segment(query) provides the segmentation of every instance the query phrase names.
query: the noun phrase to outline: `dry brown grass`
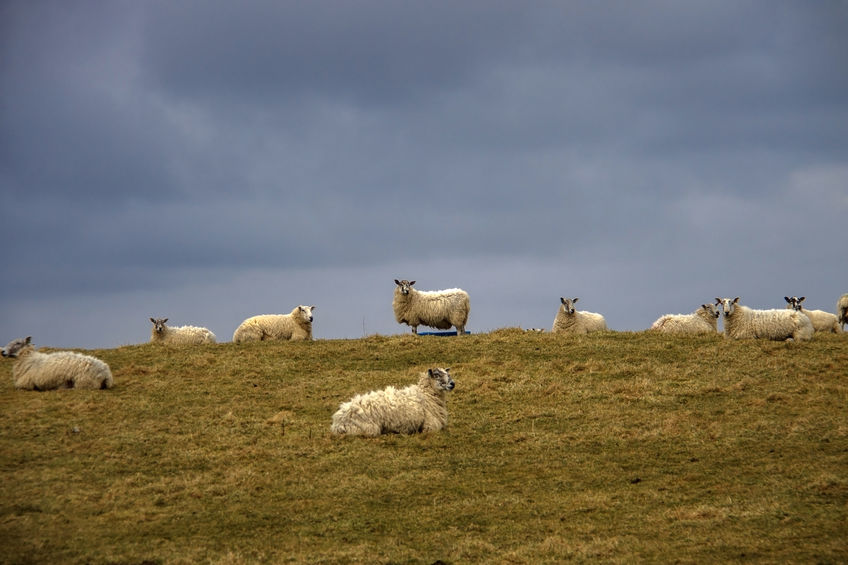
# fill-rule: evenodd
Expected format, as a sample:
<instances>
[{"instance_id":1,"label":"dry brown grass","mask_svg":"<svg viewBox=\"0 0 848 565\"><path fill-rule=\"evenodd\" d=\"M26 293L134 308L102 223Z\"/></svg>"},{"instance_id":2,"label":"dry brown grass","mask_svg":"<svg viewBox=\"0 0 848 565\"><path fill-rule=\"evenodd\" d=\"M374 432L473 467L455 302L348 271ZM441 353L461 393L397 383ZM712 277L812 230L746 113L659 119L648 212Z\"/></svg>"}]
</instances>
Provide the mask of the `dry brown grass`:
<instances>
[{"instance_id":1,"label":"dry brown grass","mask_svg":"<svg viewBox=\"0 0 848 565\"><path fill-rule=\"evenodd\" d=\"M0 393L0 560L5 563L544 563L597 560L612 562L846 562L848 548L848 337L820 336L805 344L723 340L719 337L671 338L644 333L605 333L573 338L508 329L461 338L399 336L297 343L224 344L193 348L144 345L93 352L112 366L116 384L111 391L23 392L11 388L11 361L3 360ZM338 438L329 433L330 417L340 403L357 392L413 382L419 369L450 365L457 385L449 400L451 423L444 432L410 437Z\"/></svg>"}]
</instances>

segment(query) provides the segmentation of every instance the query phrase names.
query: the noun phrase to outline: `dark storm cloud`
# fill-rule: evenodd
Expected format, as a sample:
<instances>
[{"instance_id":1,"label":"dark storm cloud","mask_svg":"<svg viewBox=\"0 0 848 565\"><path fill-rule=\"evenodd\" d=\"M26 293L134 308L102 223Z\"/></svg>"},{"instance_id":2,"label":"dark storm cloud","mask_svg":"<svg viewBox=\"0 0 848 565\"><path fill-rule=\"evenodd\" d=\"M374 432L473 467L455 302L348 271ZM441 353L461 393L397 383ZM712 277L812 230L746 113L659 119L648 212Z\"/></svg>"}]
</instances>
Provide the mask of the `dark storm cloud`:
<instances>
[{"instance_id":1,"label":"dark storm cloud","mask_svg":"<svg viewBox=\"0 0 848 565\"><path fill-rule=\"evenodd\" d=\"M746 292L766 303L771 294L835 294L847 275L835 260L840 222L848 205L848 103L846 4L839 2L663 2L426 2L47 2L6 2L0 9L0 182L5 206L0 213L0 235L15 252L15 268L0 273L2 295L30 301L6 319L39 322L70 299L115 307L125 295L132 319L182 309L186 318L207 303L225 328L244 313L231 295L255 309L284 297L334 292L332 283L309 281L314 274L349 282L351 299L326 298L327 336L356 334L363 318L374 331L392 331L360 311L390 292L393 277L422 279L423 288L468 285L480 324L550 325L559 294L583 294L599 311L609 307L612 327L645 327L660 307L647 299L633 307L633 295L662 294L677 311L689 311L716 292ZM818 274L778 274L788 257Z\"/></svg>"}]
</instances>

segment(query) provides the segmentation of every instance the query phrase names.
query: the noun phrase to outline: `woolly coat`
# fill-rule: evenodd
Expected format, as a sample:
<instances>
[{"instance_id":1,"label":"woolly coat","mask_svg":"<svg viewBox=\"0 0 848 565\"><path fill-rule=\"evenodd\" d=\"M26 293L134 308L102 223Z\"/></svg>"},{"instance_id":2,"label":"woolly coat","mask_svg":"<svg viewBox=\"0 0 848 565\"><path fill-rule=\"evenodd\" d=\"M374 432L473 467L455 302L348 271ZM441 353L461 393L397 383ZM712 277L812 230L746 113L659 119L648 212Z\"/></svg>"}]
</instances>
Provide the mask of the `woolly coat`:
<instances>
[{"instance_id":1,"label":"woolly coat","mask_svg":"<svg viewBox=\"0 0 848 565\"><path fill-rule=\"evenodd\" d=\"M173 345L216 344L216 335L206 328L193 326L170 327L163 325L163 330L158 332L155 326L151 329L151 337L150 342L155 343Z\"/></svg>"},{"instance_id":2,"label":"woolly coat","mask_svg":"<svg viewBox=\"0 0 848 565\"><path fill-rule=\"evenodd\" d=\"M838 321L842 328L848 321L848 293L841 296L837 303L836 309Z\"/></svg>"},{"instance_id":3,"label":"woolly coat","mask_svg":"<svg viewBox=\"0 0 848 565\"><path fill-rule=\"evenodd\" d=\"M560 333L583 334L595 331L602 331L607 330L605 319L601 314L585 311L579 311L569 312L565 303L562 303L555 318L552 328L552 333Z\"/></svg>"},{"instance_id":4,"label":"woolly coat","mask_svg":"<svg viewBox=\"0 0 848 565\"><path fill-rule=\"evenodd\" d=\"M718 311L714 304L704 304L692 313L688 314L666 314L657 319L652 325L650 329L663 333L676 334L687 334L718 333L717 325Z\"/></svg>"},{"instance_id":5,"label":"woolly coat","mask_svg":"<svg viewBox=\"0 0 848 565\"><path fill-rule=\"evenodd\" d=\"M254 316L243 321L234 332L232 341L236 343L252 341L279 340L290 340L294 341L307 340L312 340L312 311L316 306L305 306L301 305L296 307L288 314L270 314Z\"/></svg>"},{"instance_id":6,"label":"woolly coat","mask_svg":"<svg viewBox=\"0 0 848 565\"><path fill-rule=\"evenodd\" d=\"M391 386L384 389L354 396L350 401L341 404L338 410L332 417L331 431L336 434L343 434L365 436L376 436L388 433L410 434L440 430L447 425L448 417L446 402L446 391L437 387L434 380L426 372L421 374L418 383L399 390Z\"/></svg>"},{"instance_id":7,"label":"woolly coat","mask_svg":"<svg viewBox=\"0 0 848 565\"><path fill-rule=\"evenodd\" d=\"M62 388L99 389L107 389L113 387L113 377L109 366L104 362L94 357L74 352L64 351L49 353L37 352L33 345L27 345L17 353L17 361L13 367L12 373L15 387L19 389L44 391Z\"/></svg>"},{"instance_id":8,"label":"woolly coat","mask_svg":"<svg viewBox=\"0 0 848 565\"><path fill-rule=\"evenodd\" d=\"M842 333L842 328L837 316L835 314L821 310L811 310L801 307L798 311L806 315L810 320L815 332L823 332ZM787 309L793 308L792 304L787 304Z\"/></svg>"},{"instance_id":9,"label":"woolly coat","mask_svg":"<svg viewBox=\"0 0 848 565\"><path fill-rule=\"evenodd\" d=\"M458 288L435 291L419 291L411 287L408 294L403 294L399 286L395 288L392 306L397 323L411 325L413 333L417 333L417 326L422 325L443 330L456 326L458 335L464 334L470 311L470 299L468 293Z\"/></svg>"},{"instance_id":10,"label":"woolly coat","mask_svg":"<svg viewBox=\"0 0 848 565\"><path fill-rule=\"evenodd\" d=\"M738 298L733 301L729 299L717 299L718 303L723 303L724 315L724 329L726 337L737 339L750 338L762 338L774 340L785 340L792 339L798 341L811 339L814 331L812 324L807 316L800 312L793 310L782 309L756 310L737 304Z\"/></svg>"}]
</instances>

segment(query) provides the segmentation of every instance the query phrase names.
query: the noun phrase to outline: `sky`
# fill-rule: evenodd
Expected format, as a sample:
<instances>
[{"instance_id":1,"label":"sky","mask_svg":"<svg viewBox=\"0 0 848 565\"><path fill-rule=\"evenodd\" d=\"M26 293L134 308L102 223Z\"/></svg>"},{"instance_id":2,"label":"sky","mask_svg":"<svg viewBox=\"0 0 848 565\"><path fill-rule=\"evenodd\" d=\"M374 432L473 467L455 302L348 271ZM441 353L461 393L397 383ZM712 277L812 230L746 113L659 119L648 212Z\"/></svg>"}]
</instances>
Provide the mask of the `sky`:
<instances>
[{"instance_id":1,"label":"sky","mask_svg":"<svg viewBox=\"0 0 848 565\"><path fill-rule=\"evenodd\" d=\"M783 296L805 295L807 308L834 311L837 298L848 291L848 71L848 3L842 0L587 1L445 1L131 0L13 0L0 3L0 227L4 259L0 277L0 342L30 335L39 347L108 348L149 341L152 316L209 328L225 343L242 320L256 314L287 313L300 304L316 306L313 334L319 340L408 333L392 316L394 279L415 280L420 291L461 287L471 296L470 332L510 327L550 329L562 297L579 297L578 309L602 313L613 331L641 331L664 313L685 313L725 295L754 308L784 308Z\"/></svg>"}]
</instances>

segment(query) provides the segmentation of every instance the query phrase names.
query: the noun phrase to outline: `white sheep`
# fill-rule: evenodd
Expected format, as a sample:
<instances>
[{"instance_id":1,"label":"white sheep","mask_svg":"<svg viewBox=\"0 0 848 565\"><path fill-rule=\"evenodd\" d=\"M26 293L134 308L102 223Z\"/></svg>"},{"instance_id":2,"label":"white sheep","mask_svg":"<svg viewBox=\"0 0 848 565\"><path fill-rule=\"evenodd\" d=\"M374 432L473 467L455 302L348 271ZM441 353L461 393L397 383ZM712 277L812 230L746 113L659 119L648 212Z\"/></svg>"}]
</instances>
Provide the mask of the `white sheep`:
<instances>
[{"instance_id":1,"label":"white sheep","mask_svg":"<svg viewBox=\"0 0 848 565\"><path fill-rule=\"evenodd\" d=\"M253 316L243 321L234 332L232 342L237 343L252 341L279 340L308 341L313 339L312 334L313 310L318 307L299 305L288 314L270 314Z\"/></svg>"},{"instance_id":2,"label":"white sheep","mask_svg":"<svg viewBox=\"0 0 848 565\"><path fill-rule=\"evenodd\" d=\"M791 339L798 341L811 339L814 331L812 324L807 316L800 312L783 309L757 310L738 304L739 296L734 299L724 298L716 298L716 304L721 305L724 316L724 328L726 337L737 339L744 338L764 338L774 340L787 340Z\"/></svg>"},{"instance_id":3,"label":"white sheep","mask_svg":"<svg viewBox=\"0 0 848 565\"><path fill-rule=\"evenodd\" d=\"M203 327L190 326L170 327L166 325L168 318L149 318L153 325L150 342L159 344L176 345L216 344L216 337L213 332Z\"/></svg>"},{"instance_id":4,"label":"white sheep","mask_svg":"<svg viewBox=\"0 0 848 565\"><path fill-rule=\"evenodd\" d=\"M686 334L717 333L717 320L720 314L715 304L703 304L691 314L666 314L657 319L652 325L650 329L663 333L676 334Z\"/></svg>"},{"instance_id":5,"label":"white sheep","mask_svg":"<svg viewBox=\"0 0 848 565\"><path fill-rule=\"evenodd\" d=\"M841 296L837 302L836 308L838 320L841 328L844 329L844 325L848 322L848 293Z\"/></svg>"},{"instance_id":6,"label":"white sheep","mask_svg":"<svg viewBox=\"0 0 848 565\"><path fill-rule=\"evenodd\" d=\"M803 307L802 303L806 298L794 296L792 297L784 297L787 303L786 308L801 312L809 318L813 326L815 332L821 332L842 333L842 328L836 315L832 313L820 310L809 310Z\"/></svg>"},{"instance_id":7,"label":"white sheep","mask_svg":"<svg viewBox=\"0 0 848 565\"><path fill-rule=\"evenodd\" d=\"M412 333L417 335L417 325L423 325L443 330L455 326L457 330L457 335L464 335L466 325L470 311L470 301L468 293L461 289L456 288L437 291L419 291L413 287L416 281L399 280L395 279L396 286L392 304L397 323L407 324L412 327Z\"/></svg>"},{"instance_id":8,"label":"white sheep","mask_svg":"<svg viewBox=\"0 0 848 565\"><path fill-rule=\"evenodd\" d=\"M552 326L552 333L561 333L584 334L595 331L601 331L608 330L605 319L601 314L584 311L577 311L574 305L579 299L578 298L568 299L561 297L561 304Z\"/></svg>"},{"instance_id":9,"label":"white sheep","mask_svg":"<svg viewBox=\"0 0 848 565\"><path fill-rule=\"evenodd\" d=\"M113 377L109 366L101 360L91 356L69 351L61 351L50 353L40 353L31 343L31 336L24 339L17 339L8 343L2 351L2 356L17 358L12 373L15 388L42 391L62 388L99 389L107 389L113 386Z\"/></svg>"},{"instance_id":10,"label":"white sheep","mask_svg":"<svg viewBox=\"0 0 848 565\"><path fill-rule=\"evenodd\" d=\"M446 393L455 387L448 368L432 368L420 375L418 383L398 390L391 386L384 389L354 396L350 401L341 404L338 410L332 417L331 431L335 434L342 434L374 437L388 433L412 434L419 432L428 432L440 430L447 425L448 415L446 403Z\"/></svg>"}]
</instances>

